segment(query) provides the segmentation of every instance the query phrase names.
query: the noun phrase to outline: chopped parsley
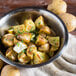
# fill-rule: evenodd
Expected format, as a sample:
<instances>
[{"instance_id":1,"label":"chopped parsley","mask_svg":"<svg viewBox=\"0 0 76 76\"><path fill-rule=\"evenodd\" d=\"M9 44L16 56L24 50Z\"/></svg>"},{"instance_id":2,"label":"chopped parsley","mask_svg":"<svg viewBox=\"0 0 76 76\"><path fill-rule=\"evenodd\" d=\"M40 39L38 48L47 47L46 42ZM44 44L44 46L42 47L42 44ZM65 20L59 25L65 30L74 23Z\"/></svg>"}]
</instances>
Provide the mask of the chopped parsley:
<instances>
[{"instance_id":1,"label":"chopped parsley","mask_svg":"<svg viewBox=\"0 0 76 76\"><path fill-rule=\"evenodd\" d=\"M29 50L31 52L32 51L31 46Z\"/></svg>"},{"instance_id":2,"label":"chopped parsley","mask_svg":"<svg viewBox=\"0 0 76 76\"><path fill-rule=\"evenodd\" d=\"M42 22L37 23L40 25L41 23Z\"/></svg>"},{"instance_id":3,"label":"chopped parsley","mask_svg":"<svg viewBox=\"0 0 76 76\"><path fill-rule=\"evenodd\" d=\"M21 51L24 53L25 53L25 50Z\"/></svg>"},{"instance_id":4,"label":"chopped parsley","mask_svg":"<svg viewBox=\"0 0 76 76\"><path fill-rule=\"evenodd\" d=\"M23 39L21 42L24 43Z\"/></svg>"},{"instance_id":5,"label":"chopped parsley","mask_svg":"<svg viewBox=\"0 0 76 76\"><path fill-rule=\"evenodd\" d=\"M17 44L18 48L20 45L18 42Z\"/></svg>"}]
</instances>

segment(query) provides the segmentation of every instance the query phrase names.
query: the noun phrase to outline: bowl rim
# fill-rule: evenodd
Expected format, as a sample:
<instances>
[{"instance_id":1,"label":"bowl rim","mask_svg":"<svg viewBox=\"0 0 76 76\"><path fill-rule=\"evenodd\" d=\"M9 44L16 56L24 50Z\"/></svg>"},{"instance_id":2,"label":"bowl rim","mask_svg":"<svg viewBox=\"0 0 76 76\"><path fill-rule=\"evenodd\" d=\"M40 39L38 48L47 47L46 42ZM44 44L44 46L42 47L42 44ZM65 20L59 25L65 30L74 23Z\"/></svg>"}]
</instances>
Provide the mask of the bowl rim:
<instances>
[{"instance_id":1,"label":"bowl rim","mask_svg":"<svg viewBox=\"0 0 76 76\"><path fill-rule=\"evenodd\" d=\"M37 10L38 9L39 10L43 10L50 13L56 17L58 18L56 19L59 19L63 25L63 26L65 30L65 38L63 46L58 54L57 54L50 59L46 62L40 64L28 65L26 64L24 65L17 62L17 63L13 61L10 60L0 53L0 58L5 62L11 65L18 67L29 68L33 68L42 66L50 63L60 56L64 50L64 49L66 46L68 42L68 31L65 24L64 23L60 17L54 13L42 7L37 7L31 6L33 7L29 6L31 7L25 7L17 8L4 14L5 15L1 16L0 20L6 16L12 13L16 14L17 12L21 12L24 10L28 9L32 9ZM22 11L21 11L21 10L22 10Z\"/></svg>"}]
</instances>

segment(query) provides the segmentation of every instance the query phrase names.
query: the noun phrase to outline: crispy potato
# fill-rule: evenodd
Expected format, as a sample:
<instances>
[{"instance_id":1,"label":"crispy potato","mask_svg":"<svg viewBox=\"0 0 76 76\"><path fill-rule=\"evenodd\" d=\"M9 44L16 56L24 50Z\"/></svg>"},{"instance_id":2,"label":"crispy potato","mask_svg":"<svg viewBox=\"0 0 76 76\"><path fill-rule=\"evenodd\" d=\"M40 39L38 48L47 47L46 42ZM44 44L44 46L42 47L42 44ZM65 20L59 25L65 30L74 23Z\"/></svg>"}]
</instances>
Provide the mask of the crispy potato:
<instances>
[{"instance_id":1,"label":"crispy potato","mask_svg":"<svg viewBox=\"0 0 76 76\"><path fill-rule=\"evenodd\" d=\"M32 59L30 63L32 66L34 63Z\"/></svg>"},{"instance_id":2,"label":"crispy potato","mask_svg":"<svg viewBox=\"0 0 76 76\"><path fill-rule=\"evenodd\" d=\"M48 57L46 53L40 52L36 52L34 55L34 64L39 64L47 61L48 59Z\"/></svg>"},{"instance_id":3,"label":"crispy potato","mask_svg":"<svg viewBox=\"0 0 76 76\"><path fill-rule=\"evenodd\" d=\"M45 38L47 37L45 33L38 33Z\"/></svg>"},{"instance_id":4,"label":"crispy potato","mask_svg":"<svg viewBox=\"0 0 76 76\"><path fill-rule=\"evenodd\" d=\"M58 49L59 48L55 46L51 46L50 51L57 51Z\"/></svg>"},{"instance_id":5,"label":"crispy potato","mask_svg":"<svg viewBox=\"0 0 76 76\"><path fill-rule=\"evenodd\" d=\"M32 19L26 19L24 22L26 32L30 32L35 30L36 27L35 26L34 21L33 23Z\"/></svg>"},{"instance_id":6,"label":"crispy potato","mask_svg":"<svg viewBox=\"0 0 76 76\"><path fill-rule=\"evenodd\" d=\"M12 26L13 30L16 34L21 34L26 32L25 27L25 25L23 24L20 25Z\"/></svg>"},{"instance_id":7,"label":"crispy potato","mask_svg":"<svg viewBox=\"0 0 76 76\"><path fill-rule=\"evenodd\" d=\"M47 43L47 41L43 36L39 35L37 37L36 44L39 45L45 45L43 44Z\"/></svg>"},{"instance_id":8,"label":"crispy potato","mask_svg":"<svg viewBox=\"0 0 76 76\"><path fill-rule=\"evenodd\" d=\"M67 5L65 1L61 0L53 0L51 4L48 5L47 9L55 13L55 14L59 14L67 12Z\"/></svg>"},{"instance_id":9,"label":"crispy potato","mask_svg":"<svg viewBox=\"0 0 76 76\"><path fill-rule=\"evenodd\" d=\"M18 58L19 62L20 62L24 64L28 63L30 60L31 59L27 56L26 55L26 54L22 52L18 54Z\"/></svg>"},{"instance_id":10,"label":"crispy potato","mask_svg":"<svg viewBox=\"0 0 76 76\"><path fill-rule=\"evenodd\" d=\"M19 39L18 41L15 37L13 41L14 43L15 46L19 41Z\"/></svg>"},{"instance_id":11,"label":"crispy potato","mask_svg":"<svg viewBox=\"0 0 76 76\"><path fill-rule=\"evenodd\" d=\"M10 65L6 65L6 67L5 65L1 72L1 76L20 76L20 74L19 69L15 67Z\"/></svg>"},{"instance_id":12,"label":"crispy potato","mask_svg":"<svg viewBox=\"0 0 76 76\"><path fill-rule=\"evenodd\" d=\"M44 20L42 16L41 16L37 18L35 22L36 27L40 29L41 28L45 25Z\"/></svg>"},{"instance_id":13,"label":"crispy potato","mask_svg":"<svg viewBox=\"0 0 76 76\"><path fill-rule=\"evenodd\" d=\"M49 52L50 45L47 43L43 45L42 45L37 49L40 51L45 52Z\"/></svg>"},{"instance_id":14,"label":"crispy potato","mask_svg":"<svg viewBox=\"0 0 76 76\"><path fill-rule=\"evenodd\" d=\"M4 62L0 59L0 70L3 66Z\"/></svg>"},{"instance_id":15,"label":"crispy potato","mask_svg":"<svg viewBox=\"0 0 76 76\"><path fill-rule=\"evenodd\" d=\"M67 13L62 13L64 14L59 14L59 16L64 22L68 30L68 32L70 32L74 30L75 30L76 26L76 17L74 15Z\"/></svg>"},{"instance_id":16,"label":"crispy potato","mask_svg":"<svg viewBox=\"0 0 76 76\"><path fill-rule=\"evenodd\" d=\"M7 34L2 37L2 42L4 45L9 47L14 45L14 41L13 43L14 38L15 38L13 34Z\"/></svg>"},{"instance_id":17,"label":"crispy potato","mask_svg":"<svg viewBox=\"0 0 76 76\"><path fill-rule=\"evenodd\" d=\"M40 29L39 33L51 34L51 30L48 26L44 26Z\"/></svg>"},{"instance_id":18,"label":"crispy potato","mask_svg":"<svg viewBox=\"0 0 76 76\"><path fill-rule=\"evenodd\" d=\"M17 39L22 40L24 41L22 42L29 43L32 37L32 34L30 33L25 33L23 34L19 34L17 37Z\"/></svg>"},{"instance_id":19,"label":"crispy potato","mask_svg":"<svg viewBox=\"0 0 76 76\"><path fill-rule=\"evenodd\" d=\"M13 52L13 47L11 47L7 49L6 53L6 57L9 59L14 61L17 60L17 54L14 50Z\"/></svg>"},{"instance_id":20,"label":"crispy potato","mask_svg":"<svg viewBox=\"0 0 76 76\"><path fill-rule=\"evenodd\" d=\"M13 29L9 29L8 32L8 33L13 34L14 30Z\"/></svg>"},{"instance_id":21,"label":"crispy potato","mask_svg":"<svg viewBox=\"0 0 76 76\"><path fill-rule=\"evenodd\" d=\"M61 46L60 45L60 37L52 37L48 36L48 40L51 45L57 47Z\"/></svg>"},{"instance_id":22,"label":"crispy potato","mask_svg":"<svg viewBox=\"0 0 76 76\"><path fill-rule=\"evenodd\" d=\"M50 51L49 54L50 57L53 57L54 55L54 51Z\"/></svg>"},{"instance_id":23,"label":"crispy potato","mask_svg":"<svg viewBox=\"0 0 76 76\"><path fill-rule=\"evenodd\" d=\"M30 44L27 49L27 56L31 59L33 59L33 55L36 51L37 53L37 48L34 44Z\"/></svg>"}]
</instances>

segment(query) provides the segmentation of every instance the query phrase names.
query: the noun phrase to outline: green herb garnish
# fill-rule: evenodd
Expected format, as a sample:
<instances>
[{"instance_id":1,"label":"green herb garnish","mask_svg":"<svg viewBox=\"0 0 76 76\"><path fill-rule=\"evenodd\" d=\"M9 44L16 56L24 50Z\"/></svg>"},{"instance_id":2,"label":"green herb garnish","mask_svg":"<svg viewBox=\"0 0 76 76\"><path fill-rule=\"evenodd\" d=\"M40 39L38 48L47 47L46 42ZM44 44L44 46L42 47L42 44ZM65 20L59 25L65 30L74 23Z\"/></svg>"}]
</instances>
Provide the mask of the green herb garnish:
<instances>
[{"instance_id":1,"label":"green herb garnish","mask_svg":"<svg viewBox=\"0 0 76 76\"><path fill-rule=\"evenodd\" d=\"M32 51L31 46L29 50L31 52Z\"/></svg>"},{"instance_id":2,"label":"green herb garnish","mask_svg":"<svg viewBox=\"0 0 76 76\"><path fill-rule=\"evenodd\" d=\"M41 23L42 22L37 23L40 25Z\"/></svg>"},{"instance_id":3,"label":"green herb garnish","mask_svg":"<svg viewBox=\"0 0 76 76\"><path fill-rule=\"evenodd\" d=\"M23 39L21 42L24 43Z\"/></svg>"},{"instance_id":4,"label":"green herb garnish","mask_svg":"<svg viewBox=\"0 0 76 76\"><path fill-rule=\"evenodd\" d=\"M17 44L18 48L20 45L18 42Z\"/></svg>"},{"instance_id":5,"label":"green herb garnish","mask_svg":"<svg viewBox=\"0 0 76 76\"><path fill-rule=\"evenodd\" d=\"M21 51L26 54L27 51L25 50Z\"/></svg>"}]
</instances>

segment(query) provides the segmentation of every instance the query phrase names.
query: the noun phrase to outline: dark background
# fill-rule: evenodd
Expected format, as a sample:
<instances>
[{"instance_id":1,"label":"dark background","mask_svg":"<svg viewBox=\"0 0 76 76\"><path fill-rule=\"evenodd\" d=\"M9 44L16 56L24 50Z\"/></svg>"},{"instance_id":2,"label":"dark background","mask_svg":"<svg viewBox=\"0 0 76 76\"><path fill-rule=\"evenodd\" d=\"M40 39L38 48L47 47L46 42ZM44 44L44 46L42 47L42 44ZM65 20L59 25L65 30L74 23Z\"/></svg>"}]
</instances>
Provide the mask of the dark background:
<instances>
[{"instance_id":1,"label":"dark background","mask_svg":"<svg viewBox=\"0 0 76 76\"><path fill-rule=\"evenodd\" d=\"M47 6L50 2L51 4L51 0L0 0L0 16L1 16L5 13L6 13L11 10L17 8L27 6L35 6L47 8ZM68 12L71 13L76 16L76 0L64 0L67 2L68 6ZM76 30L70 33L72 33L72 34L76 35Z\"/></svg>"}]
</instances>

